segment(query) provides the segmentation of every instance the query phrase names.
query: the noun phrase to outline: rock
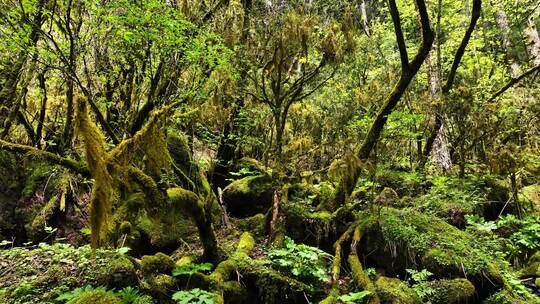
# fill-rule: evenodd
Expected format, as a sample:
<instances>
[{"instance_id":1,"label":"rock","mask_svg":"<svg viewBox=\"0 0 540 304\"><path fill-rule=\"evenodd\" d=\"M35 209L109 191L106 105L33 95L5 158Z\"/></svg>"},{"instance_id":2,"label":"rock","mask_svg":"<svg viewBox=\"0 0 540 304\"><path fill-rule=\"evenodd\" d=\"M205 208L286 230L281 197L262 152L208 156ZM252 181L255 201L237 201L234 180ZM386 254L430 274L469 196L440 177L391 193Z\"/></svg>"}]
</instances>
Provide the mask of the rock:
<instances>
[{"instance_id":1,"label":"rock","mask_svg":"<svg viewBox=\"0 0 540 304\"><path fill-rule=\"evenodd\" d=\"M361 254L369 254L366 262L376 268L384 269L387 276L403 275L406 269L413 265L420 269L426 269L438 277L449 278L468 278L480 294L485 295L498 290L505 285L499 268L504 267L504 262L493 258L489 253L489 249L473 235L459 229L434 216L420 213L410 209L401 210L390 208L382 208L380 216L371 212L366 212L360 215L360 229L363 233L360 246Z\"/></svg>"},{"instance_id":2,"label":"rock","mask_svg":"<svg viewBox=\"0 0 540 304\"><path fill-rule=\"evenodd\" d=\"M111 292L98 289L89 292L85 292L75 300L74 304L120 304L123 302Z\"/></svg>"},{"instance_id":3,"label":"rock","mask_svg":"<svg viewBox=\"0 0 540 304\"><path fill-rule=\"evenodd\" d=\"M434 303L454 304L467 303L471 303L472 299L475 294L475 287L470 281L466 279L460 278L461 279L445 280L438 280L429 282L428 285L429 288L433 289L434 293L429 299Z\"/></svg>"},{"instance_id":4,"label":"rock","mask_svg":"<svg viewBox=\"0 0 540 304\"><path fill-rule=\"evenodd\" d=\"M378 295L382 303L389 304L416 304L421 302L417 294L413 289L409 288L406 283L396 278L390 278L380 276L375 283L375 287Z\"/></svg>"},{"instance_id":5,"label":"rock","mask_svg":"<svg viewBox=\"0 0 540 304\"><path fill-rule=\"evenodd\" d=\"M142 257L140 263L141 272L145 275L162 274L170 274L172 270L175 266L175 262L168 256L162 253L158 253L152 256L148 255Z\"/></svg>"},{"instance_id":6,"label":"rock","mask_svg":"<svg viewBox=\"0 0 540 304\"><path fill-rule=\"evenodd\" d=\"M391 188L387 187L385 187L377 197L374 201L376 205L381 206L385 206L398 207L400 201L397 192Z\"/></svg>"},{"instance_id":7,"label":"rock","mask_svg":"<svg viewBox=\"0 0 540 304\"><path fill-rule=\"evenodd\" d=\"M239 218L244 218L253 216L259 213L266 213L271 206L273 193L272 188L272 179L267 175L258 175L256 176L249 176L235 181L228 185L223 191L223 200L230 215Z\"/></svg>"}]
</instances>

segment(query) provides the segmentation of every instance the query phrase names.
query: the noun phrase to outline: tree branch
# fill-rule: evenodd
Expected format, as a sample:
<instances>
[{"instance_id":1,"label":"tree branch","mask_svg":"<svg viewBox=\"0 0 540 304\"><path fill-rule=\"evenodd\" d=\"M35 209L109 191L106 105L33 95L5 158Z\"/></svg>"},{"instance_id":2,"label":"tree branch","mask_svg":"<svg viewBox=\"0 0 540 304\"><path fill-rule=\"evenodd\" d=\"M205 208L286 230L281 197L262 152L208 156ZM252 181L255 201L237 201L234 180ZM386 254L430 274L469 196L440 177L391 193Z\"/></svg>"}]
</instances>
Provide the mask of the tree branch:
<instances>
[{"instance_id":1,"label":"tree branch","mask_svg":"<svg viewBox=\"0 0 540 304\"><path fill-rule=\"evenodd\" d=\"M482 0L474 0L470 23L458 49L456 52L452 66L448 76L447 82L442 89L443 95L449 92L453 84L456 74L458 68L467 46L470 40L472 34L475 28L481 12Z\"/></svg>"},{"instance_id":2,"label":"tree branch","mask_svg":"<svg viewBox=\"0 0 540 304\"><path fill-rule=\"evenodd\" d=\"M487 102L491 102L507 91L510 88L514 85L518 83L518 82L534 73L536 71L540 70L540 65L538 65L528 70L518 77L512 79L504 86L498 91L489 98Z\"/></svg>"},{"instance_id":3,"label":"tree branch","mask_svg":"<svg viewBox=\"0 0 540 304\"><path fill-rule=\"evenodd\" d=\"M59 165L78 173L86 177L90 177L90 172L85 164L68 158L65 158L56 154L46 151L41 150L30 146L12 143L0 139L0 149L14 153L19 153L26 154L49 161L52 163Z\"/></svg>"}]
</instances>

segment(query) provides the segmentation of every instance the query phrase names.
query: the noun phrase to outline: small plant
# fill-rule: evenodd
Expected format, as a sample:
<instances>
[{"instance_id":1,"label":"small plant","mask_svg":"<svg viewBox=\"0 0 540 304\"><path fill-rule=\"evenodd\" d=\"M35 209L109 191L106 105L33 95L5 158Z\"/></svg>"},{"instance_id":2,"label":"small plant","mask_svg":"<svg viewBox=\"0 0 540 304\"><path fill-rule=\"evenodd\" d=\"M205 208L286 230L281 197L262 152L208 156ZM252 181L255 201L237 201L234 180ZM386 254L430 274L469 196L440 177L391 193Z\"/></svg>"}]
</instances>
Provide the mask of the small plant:
<instances>
[{"instance_id":1,"label":"small plant","mask_svg":"<svg viewBox=\"0 0 540 304\"><path fill-rule=\"evenodd\" d=\"M105 292L107 291L105 287L101 286L95 287L89 285L83 287L74 289L74 290L63 293L55 299L59 301L63 301L67 304L71 304L75 303L77 299L86 293L97 291L101 291Z\"/></svg>"},{"instance_id":2,"label":"small plant","mask_svg":"<svg viewBox=\"0 0 540 304\"><path fill-rule=\"evenodd\" d=\"M345 295L340 296L339 299L342 302L346 304L363 303L368 299L372 292L368 291L361 291L359 292L352 292Z\"/></svg>"},{"instance_id":3,"label":"small plant","mask_svg":"<svg viewBox=\"0 0 540 304\"><path fill-rule=\"evenodd\" d=\"M100 292L105 294L106 293L110 294L111 296L115 296L121 299L122 303L127 304L134 304L139 303L139 301L142 297L137 289L130 287L126 287L121 290L117 292L113 289L109 290L105 287L101 286L95 287L89 285L83 287L74 289L74 290L63 293L55 299L64 302L67 304L73 304L77 302L77 300L86 294Z\"/></svg>"},{"instance_id":4,"label":"small plant","mask_svg":"<svg viewBox=\"0 0 540 304\"><path fill-rule=\"evenodd\" d=\"M423 269L420 271L419 271L412 269L406 269L406 271L410 276L410 280L417 284L419 283L426 282L429 278L429 277L433 275L434 274L425 269Z\"/></svg>"},{"instance_id":5,"label":"small plant","mask_svg":"<svg viewBox=\"0 0 540 304\"><path fill-rule=\"evenodd\" d=\"M498 229L508 229L513 232L507 237L505 244L509 252L511 257L518 257L523 255L528 252L540 249L540 219L537 217L525 217L520 219L513 215L507 215L500 218L496 223Z\"/></svg>"},{"instance_id":6,"label":"small plant","mask_svg":"<svg viewBox=\"0 0 540 304\"><path fill-rule=\"evenodd\" d=\"M303 244L295 244L293 240L287 237L284 240L284 248L273 249L268 253L272 264L278 268L289 272L298 278L310 280L316 280L326 282L328 279L328 262L332 257L331 255L315 247L308 246Z\"/></svg>"},{"instance_id":7,"label":"small plant","mask_svg":"<svg viewBox=\"0 0 540 304\"><path fill-rule=\"evenodd\" d=\"M465 215L465 219L466 219L468 225L469 225L475 230L482 233L490 233L498 228L495 222L491 221L486 221L483 217L476 215Z\"/></svg>"},{"instance_id":8,"label":"small plant","mask_svg":"<svg viewBox=\"0 0 540 304\"><path fill-rule=\"evenodd\" d=\"M141 296L138 290L130 286L124 288L117 293L117 297L118 296L122 299L123 303L136 303L139 299Z\"/></svg>"},{"instance_id":9,"label":"small plant","mask_svg":"<svg viewBox=\"0 0 540 304\"><path fill-rule=\"evenodd\" d=\"M433 289L427 284L428 280L433 274L427 270L423 269L419 271L412 269L406 269L407 273L410 275L409 282L414 290L423 301L423 303L431 303L429 299L434 295L435 290Z\"/></svg>"},{"instance_id":10,"label":"small plant","mask_svg":"<svg viewBox=\"0 0 540 304\"><path fill-rule=\"evenodd\" d=\"M214 304L214 294L198 288L187 291L179 291L173 294L172 299L176 301L177 303L182 304Z\"/></svg>"},{"instance_id":11,"label":"small plant","mask_svg":"<svg viewBox=\"0 0 540 304\"><path fill-rule=\"evenodd\" d=\"M203 273L212 270L213 266L213 264L209 263L203 263L201 264L189 264L179 267L174 268L172 273L174 277L175 276L186 275L190 276L196 273Z\"/></svg>"},{"instance_id":12,"label":"small plant","mask_svg":"<svg viewBox=\"0 0 540 304\"><path fill-rule=\"evenodd\" d=\"M368 277L372 280L375 280L376 279L378 274L377 273L376 269L374 268L367 268L366 270L365 268L365 272Z\"/></svg>"}]
</instances>

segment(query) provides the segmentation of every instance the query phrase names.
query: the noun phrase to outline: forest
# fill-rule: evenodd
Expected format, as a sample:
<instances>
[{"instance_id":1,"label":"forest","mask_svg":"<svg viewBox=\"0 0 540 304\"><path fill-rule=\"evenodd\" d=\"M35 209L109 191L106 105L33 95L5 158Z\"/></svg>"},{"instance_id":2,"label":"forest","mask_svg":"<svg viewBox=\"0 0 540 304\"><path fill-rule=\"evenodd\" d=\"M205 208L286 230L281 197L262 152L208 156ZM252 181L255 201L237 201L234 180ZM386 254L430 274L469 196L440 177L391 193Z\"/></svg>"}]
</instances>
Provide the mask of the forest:
<instances>
[{"instance_id":1,"label":"forest","mask_svg":"<svg viewBox=\"0 0 540 304\"><path fill-rule=\"evenodd\" d=\"M0 0L0 303L97 304L279 304L296 303L349 304L540 304L540 34L540 0Z\"/></svg>"}]
</instances>

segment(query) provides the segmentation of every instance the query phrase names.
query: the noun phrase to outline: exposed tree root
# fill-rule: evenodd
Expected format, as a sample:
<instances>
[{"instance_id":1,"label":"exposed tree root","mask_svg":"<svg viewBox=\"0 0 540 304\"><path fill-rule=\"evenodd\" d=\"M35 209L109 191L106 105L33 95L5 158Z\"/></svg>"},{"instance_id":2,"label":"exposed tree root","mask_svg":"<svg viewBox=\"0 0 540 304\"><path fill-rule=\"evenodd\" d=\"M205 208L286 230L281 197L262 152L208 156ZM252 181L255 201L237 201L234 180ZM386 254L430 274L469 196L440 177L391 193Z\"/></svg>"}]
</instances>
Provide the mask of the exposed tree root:
<instances>
[{"instance_id":1,"label":"exposed tree root","mask_svg":"<svg viewBox=\"0 0 540 304\"><path fill-rule=\"evenodd\" d=\"M335 243L335 255L333 260L331 272L332 288L328 296L324 300L319 303L324 304L332 304L338 302L339 294L339 281L342 263L342 247L352 236L351 247L351 251L348 258L348 262L352 270L352 277L362 290L365 290L371 292L370 297L369 304L380 304L380 300L376 292L374 284L364 272L360 261L357 254L357 247L361 238L361 233L359 223L355 222L348 227L348 228Z\"/></svg>"}]
</instances>

